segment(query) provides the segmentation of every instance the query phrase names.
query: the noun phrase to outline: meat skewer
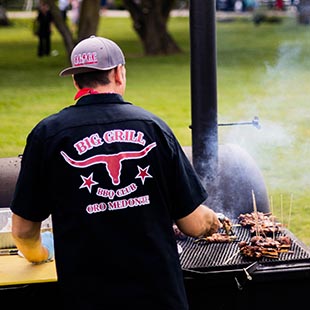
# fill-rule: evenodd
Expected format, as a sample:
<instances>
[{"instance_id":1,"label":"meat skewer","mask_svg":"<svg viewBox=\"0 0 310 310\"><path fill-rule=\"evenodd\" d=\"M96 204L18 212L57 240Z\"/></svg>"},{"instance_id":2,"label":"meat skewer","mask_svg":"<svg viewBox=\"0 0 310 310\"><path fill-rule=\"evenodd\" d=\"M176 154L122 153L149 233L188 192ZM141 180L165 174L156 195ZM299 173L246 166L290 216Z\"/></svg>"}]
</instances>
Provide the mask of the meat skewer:
<instances>
[{"instance_id":1,"label":"meat skewer","mask_svg":"<svg viewBox=\"0 0 310 310\"><path fill-rule=\"evenodd\" d=\"M254 210L255 224L255 229L257 237L259 235L258 230L258 218L257 209L255 197L254 190L252 190L252 194L253 206Z\"/></svg>"},{"instance_id":2,"label":"meat skewer","mask_svg":"<svg viewBox=\"0 0 310 310\"><path fill-rule=\"evenodd\" d=\"M293 194L291 192L290 199L290 203L289 212L289 216L288 220L287 229L289 229L291 217L292 205L293 198Z\"/></svg>"},{"instance_id":3,"label":"meat skewer","mask_svg":"<svg viewBox=\"0 0 310 310\"><path fill-rule=\"evenodd\" d=\"M284 223L283 212L283 197L282 193L280 197L280 201L281 215L281 222Z\"/></svg>"},{"instance_id":4,"label":"meat skewer","mask_svg":"<svg viewBox=\"0 0 310 310\"><path fill-rule=\"evenodd\" d=\"M228 235L225 233L215 233L210 236L199 238L194 241L196 242L201 241L205 241L209 243L215 243L230 242L235 240L238 238L235 236Z\"/></svg>"},{"instance_id":5,"label":"meat skewer","mask_svg":"<svg viewBox=\"0 0 310 310\"><path fill-rule=\"evenodd\" d=\"M270 213L256 212L257 213L251 212L253 213L240 214L238 218L241 225L241 226L250 228L251 235L252 234L259 235L261 234L266 236L270 236L274 234L278 233L281 231L282 225L281 223L275 221L275 217Z\"/></svg>"},{"instance_id":6,"label":"meat skewer","mask_svg":"<svg viewBox=\"0 0 310 310\"><path fill-rule=\"evenodd\" d=\"M278 258L280 253L285 253L289 252L291 245L291 239L287 236L281 236L275 239L269 237L257 236L253 236L248 244L246 241L242 241L237 245L239 245L240 253L245 256L254 259L258 259L263 257L274 258Z\"/></svg>"},{"instance_id":7,"label":"meat skewer","mask_svg":"<svg viewBox=\"0 0 310 310\"><path fill-rule=\"evenodd\" d=\"M210 236L208 236L196 239L195 242L200 241L205 241L209 243L219 243L235 241L237 238L234 234L234 232L232 228L234 226L230 219L225 216L225 215L221 213L217 213L218 217L218 218L222 224L224 232L221 232L221 228L217 233L214 233Z\"/></svg>"}]
</instances>

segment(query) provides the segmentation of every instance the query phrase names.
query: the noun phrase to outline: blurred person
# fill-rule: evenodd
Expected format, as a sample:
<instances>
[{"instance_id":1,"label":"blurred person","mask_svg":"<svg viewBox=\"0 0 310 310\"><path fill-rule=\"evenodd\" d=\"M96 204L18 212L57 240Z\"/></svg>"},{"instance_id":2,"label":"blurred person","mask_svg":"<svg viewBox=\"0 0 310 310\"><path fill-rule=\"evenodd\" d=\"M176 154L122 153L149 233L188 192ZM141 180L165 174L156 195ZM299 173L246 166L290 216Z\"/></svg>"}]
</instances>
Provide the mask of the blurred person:
<instances>
[{"instance_id":1,"label":"blurred person","mask_svg":"<svg viewBox=\"0 0 310 310\"><path fill-rule=\"evenodd\" d=\"M284 10L284 1L282 0L276 0L275 7L277 10Z\"/></svg>"},{"instance_id":2,"label":"blurred person","mask_svg":"<svg viewBox=\"0 0 310 310\"><path fill-rule=\"evenodd\" d=\"M77 43L71 54L72 66L61 71L60 76L71 76L77 92L75 96L76 103L40 121L28 135L12 203L12 234L19 250L30 263L45 263L55 258L58 282L62 291L64 309L86 309L90 310L109 309L118 310L130 308L137 310L189 310L174 228L174 224L186 235L198 238L216 233L221 226L215 212L204 204L207 194L192 166L172 131L165 122L153 114L123 99L126 87L126 71L124 54L116 43L106 38L92 36ZM40 233L41 222L51 215L53 236Z\"/></svg>"},{"instance_id":3,"label":"blurred person","mask_svg":"<svg viewBox=\"0 0 310 310\"><path fill-rule=\"evenodd\" d=\"M254 0L243 0L243 6L244 10L248 11L252 11L256 9L257 8L259 4L258 1Z\"/></svg>"},{"instance_id":4,"label":"blurred person","mask_svg":"<svg viewBox=\"0 0 310 310\"><path fill-rule=\"evenodd\" d=\"M243 1L239 0L237 0L236 2L235 0L234 7L234 11L238 12L242 12L243 10Z\"/></svg>"},{"instance_id":5,"label":"blurred person","mask_svg":"<svg viewBox=\"0 0 310 310\"><path fill-rule=\"evenodd\" d=\"M37 29L35 30L39 40L38 44L37 55L40 57L45 56L49 56L51 51L51 27L53 20L53 19L49 6L46 2L42 1L40 1L38 9L38 14L36 18Z\"/></svg>"},{"instance_id":6,"label":"blurred person","mask_svg":"<svg viewBox=\"0 0 310 310\"><path fill-rule=\"evenodd\" d=\"M81 0L71 0L71 6L70 17L72 24L72 32L74 33L77 31L80 17L80 10Z\"/></svg>"},{"instance_id":7,"label":"blurred person","mask_svg":"<svg viewBox=\"0 0 310 310\"><path fill-rule=\"evenodd\" d=\"M104 14L107 10L107 0L100 0L100 10L101 14Z\"/></svg>"},{"instance_id":8,"label":"blurred person","mask_svg":"<svg viewBox=\"0 0 310 310\"><path fill-rule=\"evenodd\" d=\"M70 9L71 11L71 0L59 0L58 4L59 10L60 8L61 14L62 16L65 21L67 20L67 13Z\"/></svg>"}]
</instances>

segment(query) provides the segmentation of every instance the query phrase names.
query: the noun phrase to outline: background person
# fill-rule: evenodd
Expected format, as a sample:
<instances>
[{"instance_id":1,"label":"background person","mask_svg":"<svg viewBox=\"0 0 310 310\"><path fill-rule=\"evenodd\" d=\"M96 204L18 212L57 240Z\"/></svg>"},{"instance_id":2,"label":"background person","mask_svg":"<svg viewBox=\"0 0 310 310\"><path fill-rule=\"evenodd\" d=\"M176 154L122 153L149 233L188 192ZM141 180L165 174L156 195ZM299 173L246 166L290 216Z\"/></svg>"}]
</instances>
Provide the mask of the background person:
<instances>
[{"instance_id":1,"label":"background person","mask_svg":"<svg viewBox=\"0 0 310 310\"><path fill-rule=\"evenodd\" d=\"M49 56L51 51L51 27L53 20L52 15L50 11L49 5L43 1L40 1L39 5L37 19L36 17L37 22L37 26L36 33L38 36L39 41L38 44L38 48L37 53L39 57L45 56Z\"/></svg>"},{"instance_id":2,"label":"background person","mask_svg":"<svg viewBox=\"0 0 310 310\"><path fill-rule=\"evenodd\" d=\"M71 0L71 9L69 17L70 17L72 25L72 32L75 33L77 32L80 18L80 12L81 0Z\"/></svg>"},{"instance_id":3,"label":"background person","mask_svg":"<svg viewBox=\"0 0 310 310\"><path fill-rule=\"evenodd\" d=\"M103 14L107 11L108 3L107 5L107 0L100 0L100 10L101 14Z\"/></svg>"},{"instance_id":4,"label":"background person","mask_svg":"<svg viewBox=\"0 0 310 310\"><path fill-rule=\"evenodd\" d=\"M209 235L217 231L221 225L215 212L201 204L207 199L207 193L173 133L166 123L151 113L123 99L126 86L125 58L119 46L105 38L93 36L80 42L73 50L71 56L72 67L62 70L61 75L73 75L73 83L77 90L76 103L39 122L29 134L22 158L21 167L11 207L13 213L12 234L20 251L29 262L39 263L53 259L53 240L55 244L55 259L58 281L63 292L64 309L93 309L178 310L187 310L188 306L173 224L175 223L182 232L189 236L198 237ZM51 213L54 238L40 234L40 225Z\"/></svg>"},{"instance_id":5,"label":"background person","mask_svg":"<svg viewBox=\"0 0 310 310\"><path fill-rule=\"evenodd\" d=\"M62 16L65 21L67 20L67 13L71 8L71 1L69 0L59 0L58 5L60 11Z\"/></svg>"}]
</instances>

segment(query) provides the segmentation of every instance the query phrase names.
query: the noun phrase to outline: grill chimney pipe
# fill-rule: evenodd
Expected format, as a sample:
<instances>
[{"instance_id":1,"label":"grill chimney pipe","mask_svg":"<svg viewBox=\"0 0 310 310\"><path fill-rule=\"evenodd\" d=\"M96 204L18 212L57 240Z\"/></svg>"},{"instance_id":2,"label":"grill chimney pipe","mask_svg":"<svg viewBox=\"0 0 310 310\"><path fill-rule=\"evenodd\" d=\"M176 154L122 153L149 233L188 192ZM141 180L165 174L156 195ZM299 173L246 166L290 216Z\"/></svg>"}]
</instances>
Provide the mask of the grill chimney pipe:
<instances>
[{"instance_id":1,"label":"grill chimney pipe","mask_svg":"<svg viewBox=\"0 0 310 310\"><path fill-rule=\"evenodd\" d=\"M216 9L214 0L195 0L190 2L190 28L191 62L191 95L192 123L191 127L192 131L192 160L194 168L204 183L208 183L216 177L218 157L218 135L217 112L217 81L216 68L217 64L216 57Z\"/></svg>"},{"instance_id":2,"label":"grill chimney pipe","mask_svg":"<svg viewBox=\"0 0 310 310\"><path fill-rule=\"evenodd\" d=\"M249 154L236 145L231 144L223 145L218 144L217 97L217 77L216 70L217 66L216 49L216 9L215 0L191 0L190 5L190 34L191 56L191 74L192 144L192 163L208 193L208 197L205 203L217 212L221 212L232 218L237 218L240 213L253 212L253 202L252 193L255 191L257 210L263 212L270 212L267 191L261 172Z\"/></svg>"}]
</instances>

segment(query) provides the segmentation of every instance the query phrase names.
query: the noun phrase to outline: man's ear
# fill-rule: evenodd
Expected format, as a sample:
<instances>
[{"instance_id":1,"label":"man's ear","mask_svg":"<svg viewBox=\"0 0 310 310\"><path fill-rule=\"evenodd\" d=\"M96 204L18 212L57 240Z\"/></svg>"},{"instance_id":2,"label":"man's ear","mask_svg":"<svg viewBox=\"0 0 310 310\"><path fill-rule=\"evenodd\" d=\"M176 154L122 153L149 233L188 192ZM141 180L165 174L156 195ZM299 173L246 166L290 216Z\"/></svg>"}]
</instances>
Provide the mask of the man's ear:
<instances>
[{"instance_id":1,"label":"man's ear","mask_svg":"<svg viewBox=\"0 0 310 310\"><path fill-rule=\"evenodd\" d=\"M75 80L73 75L72 74L72 78L74 86L76 89L76 90L80 90L80 89Z\"/></svg>"},{"instance_id":2,"label":"man's ear","mask_svg":"<svg viewBox=\"0 0 310 310\"><path fill-rule=\"evenodd\" d=\"M118 84L123 84L125 81L125 73L123 65L118 65L115 69L115 82Z\"/></svg>"}]
</instances>

